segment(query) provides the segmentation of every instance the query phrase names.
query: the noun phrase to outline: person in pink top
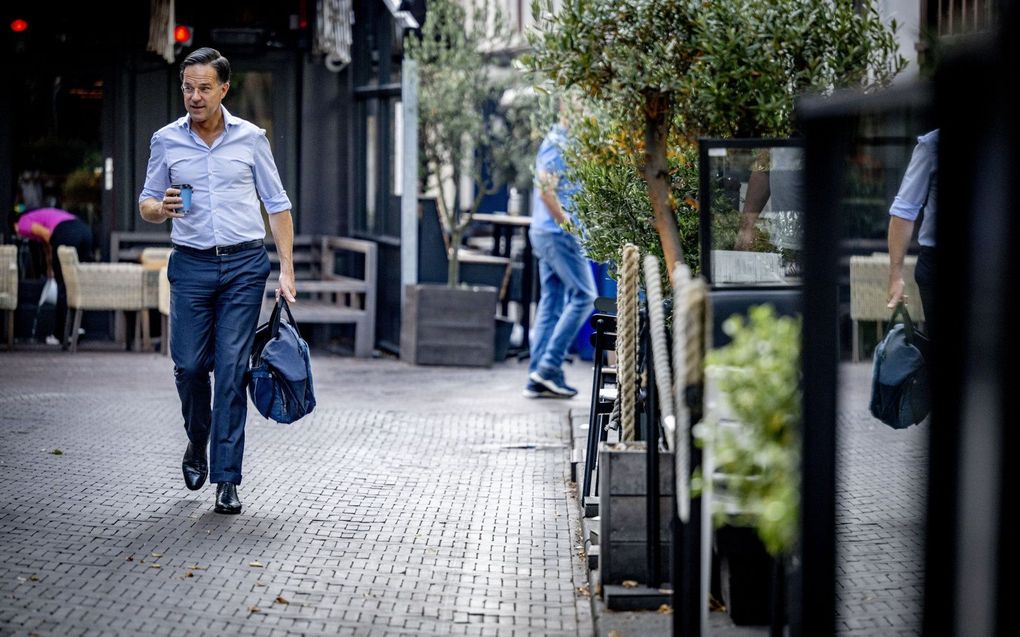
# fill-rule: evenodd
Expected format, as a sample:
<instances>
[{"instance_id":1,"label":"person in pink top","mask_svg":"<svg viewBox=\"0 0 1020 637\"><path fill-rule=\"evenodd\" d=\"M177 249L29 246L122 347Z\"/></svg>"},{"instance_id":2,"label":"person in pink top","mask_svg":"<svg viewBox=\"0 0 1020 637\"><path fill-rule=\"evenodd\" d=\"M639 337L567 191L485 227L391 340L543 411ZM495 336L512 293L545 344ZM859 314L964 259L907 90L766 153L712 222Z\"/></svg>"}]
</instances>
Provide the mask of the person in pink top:
<instances>
[{"instance_id":1,"label":"person in pink top","mask_svg":"<svg viewBox=\"0 0 1020 637\"><path fill-rule=\"evenodd\" d=\"M66 291L59 262L55 257L56 248L64 245L76 248L80 262L92 261L92 235L90 227L72 213L56 208L42 208L23 213L14 223L17 235L43 243L46 258L48 275L56 280L58 288L58 294L55 312L55 331L61 340L62 345L66 348L65 329L67 317L67 304Z\"/></svg>"}]
</instances>

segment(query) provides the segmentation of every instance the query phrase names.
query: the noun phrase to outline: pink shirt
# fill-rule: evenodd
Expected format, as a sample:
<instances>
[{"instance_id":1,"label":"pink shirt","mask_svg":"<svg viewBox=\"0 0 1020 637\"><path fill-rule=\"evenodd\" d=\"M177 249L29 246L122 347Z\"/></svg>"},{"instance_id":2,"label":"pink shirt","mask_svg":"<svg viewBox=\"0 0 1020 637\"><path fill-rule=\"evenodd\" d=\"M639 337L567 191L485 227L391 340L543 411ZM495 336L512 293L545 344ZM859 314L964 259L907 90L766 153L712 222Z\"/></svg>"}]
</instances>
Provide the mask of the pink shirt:
<instances>
[{"instance_id":1,"label":"pink shirt","mask_svg":"<svg viewBox=\"0 0 1020 637\"><path fill-rule=\"evenodd\" d=\"M55 208L43 208L24 213L20 216L17 223L17 230L19 235L29 238L39 240L32 234L32 223L38 224L46 228L52 233L58 224L68 220L76 219L76 216L66 211Z\"/></svg>"}]
</instances>

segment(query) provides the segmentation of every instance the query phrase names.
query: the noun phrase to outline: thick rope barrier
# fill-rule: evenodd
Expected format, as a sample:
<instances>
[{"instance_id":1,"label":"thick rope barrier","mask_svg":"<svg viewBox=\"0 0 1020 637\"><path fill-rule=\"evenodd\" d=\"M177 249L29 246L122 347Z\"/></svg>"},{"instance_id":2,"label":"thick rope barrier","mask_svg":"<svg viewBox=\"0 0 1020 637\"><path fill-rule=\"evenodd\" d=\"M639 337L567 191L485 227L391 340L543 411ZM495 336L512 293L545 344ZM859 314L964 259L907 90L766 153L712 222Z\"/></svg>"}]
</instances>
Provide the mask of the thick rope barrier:
<instances>
[{"instance_id":1,"label":"thick rope barrier","mask_svg":"<svg viewBox=\"0 0 1020 637\"><path fill-rule=\"evenodd\" d=\"M637 393L637 350L638 320L639 250L634 244L625 244L622 254L618 295L617 340L616 344L618 375L618 390L621 406L621 441L633 441L635 437L635 424Z\"/></svg>"},{"instance_id":2,"label":"thick rope barrier","mask_svg":"<svg viewBox=\"0 0 1020 637\"><path fill-rule=\"evenodd\" d=\"M675 435L674 396L669 348L667 342L660 269L658 258L652 255L647 255L644 260L645 284L656 388L659 396L658 402L662 425L665 433L667 448L672 448ZM650 445L658 436L651 436Z\"/></svg>"},{"instance_id":3,"label":"thick rope barrier","mask_svg":"<svg viewBox=\"0 0 1020 637\"><path fill-rule=\"evenodd\" d=\"M677 388L675 393L676 427L674 444L676 492L679 518L686 524L690 517L690 441L691 415L687 403L687 388L702 384L704 360L706 303L707 292L704 280L700 278L692 279L690 270L686 265L677 263L674 270L674 365Z\"/></svg>"}]
</instances>

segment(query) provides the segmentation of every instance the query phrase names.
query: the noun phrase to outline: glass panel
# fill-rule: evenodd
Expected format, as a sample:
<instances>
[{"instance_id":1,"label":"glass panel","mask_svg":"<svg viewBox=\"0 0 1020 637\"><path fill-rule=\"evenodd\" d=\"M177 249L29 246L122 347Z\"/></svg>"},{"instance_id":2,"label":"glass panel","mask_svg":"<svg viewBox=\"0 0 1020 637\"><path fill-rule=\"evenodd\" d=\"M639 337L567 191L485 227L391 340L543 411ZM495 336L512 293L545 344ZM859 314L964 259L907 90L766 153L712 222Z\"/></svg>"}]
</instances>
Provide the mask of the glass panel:
<instances>
[{"instance_id":1,"label":"glass panel","mask_svg":"<svg viewBox=\"0 0 1020 637\"><path fill-rule=\"evenodd\" d=\"M711 204L708 213L711 218L711 278L714 285L740 284L781 285L800 285L800 262L802 227L802 148L775 146L771 147L709 148L709 169L712 180Z\"/></svg>"},{"instance_id":2,"label":"glass panel","mask_svg":"<svg viewBox=\"0 0 1020 637\"><path fill-rule=\"evenodd\" d=\"M838 381L836 432L837 468L836 503L836 539L840 573L836 581L837 625L846 625L863 614L898 634L920 634L924 584L924 529L928 484L928 421L899 431L887 426L869 413L874 350L888 328L892 310L888 308L890 260L889 241L890 213L919 137L929 131L929 125L916 112L898 111L865 116L848 123L851 142L846 155L826 158L842 167L841 191L836 194L840 227L839 252L840 363ZM922 248L916 239L925 214L924 205L912 230L903 271L909 315L919 329L927 332L916 267ZM893 610L879 600L894 592L897 607ZM882 583L849 573L882 573ZM922 194L916 196L916 204L935 204Z\"/></svg>"}]
</instances>

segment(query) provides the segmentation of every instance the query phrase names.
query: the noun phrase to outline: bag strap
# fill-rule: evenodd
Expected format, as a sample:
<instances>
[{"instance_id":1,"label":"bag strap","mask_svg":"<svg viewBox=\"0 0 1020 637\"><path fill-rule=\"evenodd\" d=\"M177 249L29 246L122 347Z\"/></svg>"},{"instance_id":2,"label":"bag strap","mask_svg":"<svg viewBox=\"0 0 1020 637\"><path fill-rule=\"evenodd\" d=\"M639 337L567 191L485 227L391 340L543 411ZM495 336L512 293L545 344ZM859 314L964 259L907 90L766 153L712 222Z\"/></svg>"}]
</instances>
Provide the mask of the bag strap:
<instances>
[{"instance_id":1,"label":"bag strap","mask_svg":"<svg viewBox=\"0 0 1020 637\"><path fill-rule=\"evenodd\" d=\"M914 337L914 326L906 305L901 298L897 304L890 318L890 330L895 323L897 316L901 315L903 319L904 330L907 343L912 344Z\"/></svg>"},{"instance_id":2,"label":"bag strap","mask_svg":"<svg viewBox=\"0 0 1020 637\"><path fill-rule=\"evenodd\" d=\"M277 302L274 307L269 320L269 331L272 337L276 337L279 332L279 325L281 318L281 306L280 301L283 301L282 297ZM287 309L289 315L289 308L288 310Z\"/></svg>"},{"instance_id":3,"label":"bag strap","mask_svg":"<svg viewBox=\"0 0 1020 637\"><path fill-rule=\"evenodd\" d=\"M277 335L279 327L278 324L280 319L279 312L281 305L286 312L289 324L292 326L300 338L301 335L298 326L293 316L288 303L281 293L280 299L277 302L276 308L274 311L276 314L276 322L274 325L275 329L273 333Z\"/></svg>"}]
</instances>

